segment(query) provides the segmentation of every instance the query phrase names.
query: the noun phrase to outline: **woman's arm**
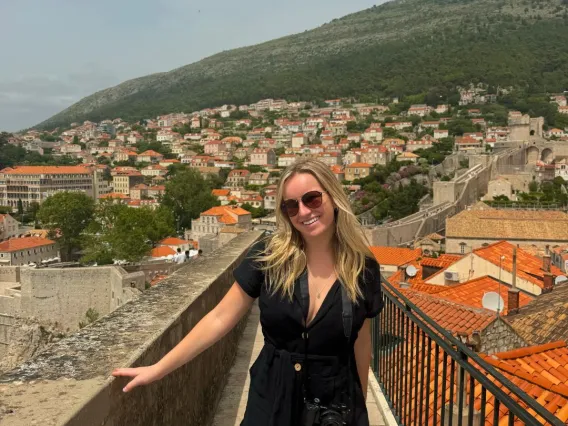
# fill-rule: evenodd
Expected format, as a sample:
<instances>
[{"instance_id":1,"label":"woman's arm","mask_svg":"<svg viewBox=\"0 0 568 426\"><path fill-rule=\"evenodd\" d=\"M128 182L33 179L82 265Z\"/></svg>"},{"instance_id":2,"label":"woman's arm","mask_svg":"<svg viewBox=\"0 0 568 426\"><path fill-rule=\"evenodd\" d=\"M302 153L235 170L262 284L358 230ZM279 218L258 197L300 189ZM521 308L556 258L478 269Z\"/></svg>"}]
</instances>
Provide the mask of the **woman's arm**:
<instances>
[{"instance_id":1,"label":"woman's arm","mask_svg":"<svg viewBox=\"0 0 568 426\"><path fill-rule=\"evenodd\" d=\"M163 377L191 360L211 346L227 334L240 320L250 308L254 299L245 293L236 281L225 296L214 309L201 319L189 333L169 352L157 363L151 366L135 368L123 368L114 370L112 374L116 376L134 377L123 390L126 392L137 386L148 384Z\"/></svg>"},{"instance_id":2,"label":"woman's arm","mask_svg":"<svg viewBox=\"0 0 568 426\"><path fill-rule=\"evenodd\" d=\"M354 349L357 369L362 387L362 389L365 400L367 396L368 379L371 357L371 334L370 319L366 319L364 322L362 327L355 342Z\"/></svg>"}]
</instances>

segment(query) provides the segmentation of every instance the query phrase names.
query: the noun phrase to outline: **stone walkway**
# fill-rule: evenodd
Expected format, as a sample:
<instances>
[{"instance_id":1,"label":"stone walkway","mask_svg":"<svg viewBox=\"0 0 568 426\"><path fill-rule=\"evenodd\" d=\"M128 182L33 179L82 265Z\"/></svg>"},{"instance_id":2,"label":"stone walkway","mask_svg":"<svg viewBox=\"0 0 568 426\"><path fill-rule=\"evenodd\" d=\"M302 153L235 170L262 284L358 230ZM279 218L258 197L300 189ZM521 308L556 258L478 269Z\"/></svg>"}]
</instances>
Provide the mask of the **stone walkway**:
<instances>
[{"instance_id":1,"label":"stone walkway","mask_svg":"<svg viewBox=\"0 0 568 426\"><path fill-rule=\"evenodd\" d=\"M248 322L238 347L237 359L230 372L227 383L216 411L213 426L238 426L243 418L247 400L250 377L249 376L249 368L256 359L263 345L263 337L259 321L259 309L257 303L255 303L249 316ZM370 388L367 393L367 407L369 414L370 426L380 426L385 425Z\"/></svg>"}]
</instances>

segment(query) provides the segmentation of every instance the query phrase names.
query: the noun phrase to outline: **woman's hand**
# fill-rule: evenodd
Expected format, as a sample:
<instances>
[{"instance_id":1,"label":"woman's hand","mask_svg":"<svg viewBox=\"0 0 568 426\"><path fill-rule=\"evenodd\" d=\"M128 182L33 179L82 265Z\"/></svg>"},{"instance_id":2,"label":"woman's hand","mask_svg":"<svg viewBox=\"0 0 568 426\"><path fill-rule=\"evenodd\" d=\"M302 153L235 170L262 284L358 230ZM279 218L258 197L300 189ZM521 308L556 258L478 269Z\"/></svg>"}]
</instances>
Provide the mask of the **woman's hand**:
<instances>
[{"instance_id":1,"label":"woman's hand","mask_svg":"<svg viewBox=\"0 0 568 426\"><path fill-rule=\"evenodd\" d=\"M155 365L135 368L120 368L116 369L111 373L115 377L132 377L133 379L123 388L123 392L128 392L132 389L138 386L147 385L155 381L160 380L163 376L159 368Z\"/></svg>"}]
</instances>

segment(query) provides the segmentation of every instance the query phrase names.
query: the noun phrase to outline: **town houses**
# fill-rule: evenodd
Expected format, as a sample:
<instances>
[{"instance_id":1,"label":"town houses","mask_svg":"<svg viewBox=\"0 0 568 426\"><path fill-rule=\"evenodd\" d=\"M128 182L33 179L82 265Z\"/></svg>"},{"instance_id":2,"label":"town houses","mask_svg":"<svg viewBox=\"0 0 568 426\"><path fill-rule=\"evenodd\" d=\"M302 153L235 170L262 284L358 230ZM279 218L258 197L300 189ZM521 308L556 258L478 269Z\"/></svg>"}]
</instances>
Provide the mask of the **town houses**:
<instances>
[{"instance_id":1,"label":"town houses","mask_svg":"<svg viewBox=\"0 0 568 426\"><path fill-rule=\"evenodd\" d=\"M249 105L223 105L185 113L172 113L129 123L121 119L74 123L70 128L52 132L54 143L39 140L40 133L33 129L13 137L9 142L36 153L49 148L54 156L74 159L76 166L14 166L0 171L0 204L16 210L20 200L26 209L34 200L40 204L49 196L59 191L81 191L96 199L109 199L137 208L148 206L156 209L165 194L168 182L178 169L190 168L215 181L213 195L221 205L243 207L261 215L270 215L275 209L275 192L281 171L301 158L316 158L325 163L350 194L357 190L359 181L365 181L378 169L388 167L396 161L399 166L411 165L426 173L430 167L450 152L457 152L463 155L484 155L487 151L519 143L514 125L527 118L520 111L508 111L508 122L496 121L475 103L492 102L492 98L481 98L481 92L475 89L462 89L460 105L450 105L441 98L439 104L415 103L398 108L400 100L395 98L378 103L357 103L352 100L330 99L321 103L297 102L281 99L265 99ZM536 172L539 179L567 178L568 170L565 160L543 160L537 164ZM568 140L568 129L557 126L545 130L541 135L551 141ZM567 103L563 95L554 95L550 101L561 115ZM454 119L469 123L461 132L451 125ZM441 152L441 145L447 153L433 158L432 153ZM238 231L224 229L233 235Z\"/></svg>"}]
</instances>

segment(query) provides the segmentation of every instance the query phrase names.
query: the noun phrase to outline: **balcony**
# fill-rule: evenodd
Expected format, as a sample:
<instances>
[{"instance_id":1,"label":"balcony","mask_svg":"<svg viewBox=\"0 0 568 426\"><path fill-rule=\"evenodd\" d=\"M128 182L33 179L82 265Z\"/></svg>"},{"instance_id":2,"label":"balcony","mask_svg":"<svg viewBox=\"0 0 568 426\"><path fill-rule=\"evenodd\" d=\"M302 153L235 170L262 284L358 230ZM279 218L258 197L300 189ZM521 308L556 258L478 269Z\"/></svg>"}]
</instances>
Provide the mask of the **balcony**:
<instances>
[{"instance_id":1,"label":"balcony","mask_svg":"<svg viewBox=\"0 0 568 426\"><path fill-rule=\"evenodd\" d=\"M232 272L261 233L251 232L239 236L213 254L196 259L142 295L73 335L54 344L35 358L0 377L1 406L0 425L50 424L75 426L106 425L237 425L240 421L248 387L248 368L262 342L256 307L223 339L190 363L156 383L124 395L121 390L127 379L114 379L109 375L114 367L147 365L157 361L174 346L208 312L214 307L233 283ZM490 359L475 353L465 344L442 329L400 293L385 283L385 309L373 325L373 356L368 405L372 425L520 425L565 424L552 414L560 415L557 407L568 402L545 394L537 400L525 393L528 388L495 368Z\"/></svg>"}]
</instances>

